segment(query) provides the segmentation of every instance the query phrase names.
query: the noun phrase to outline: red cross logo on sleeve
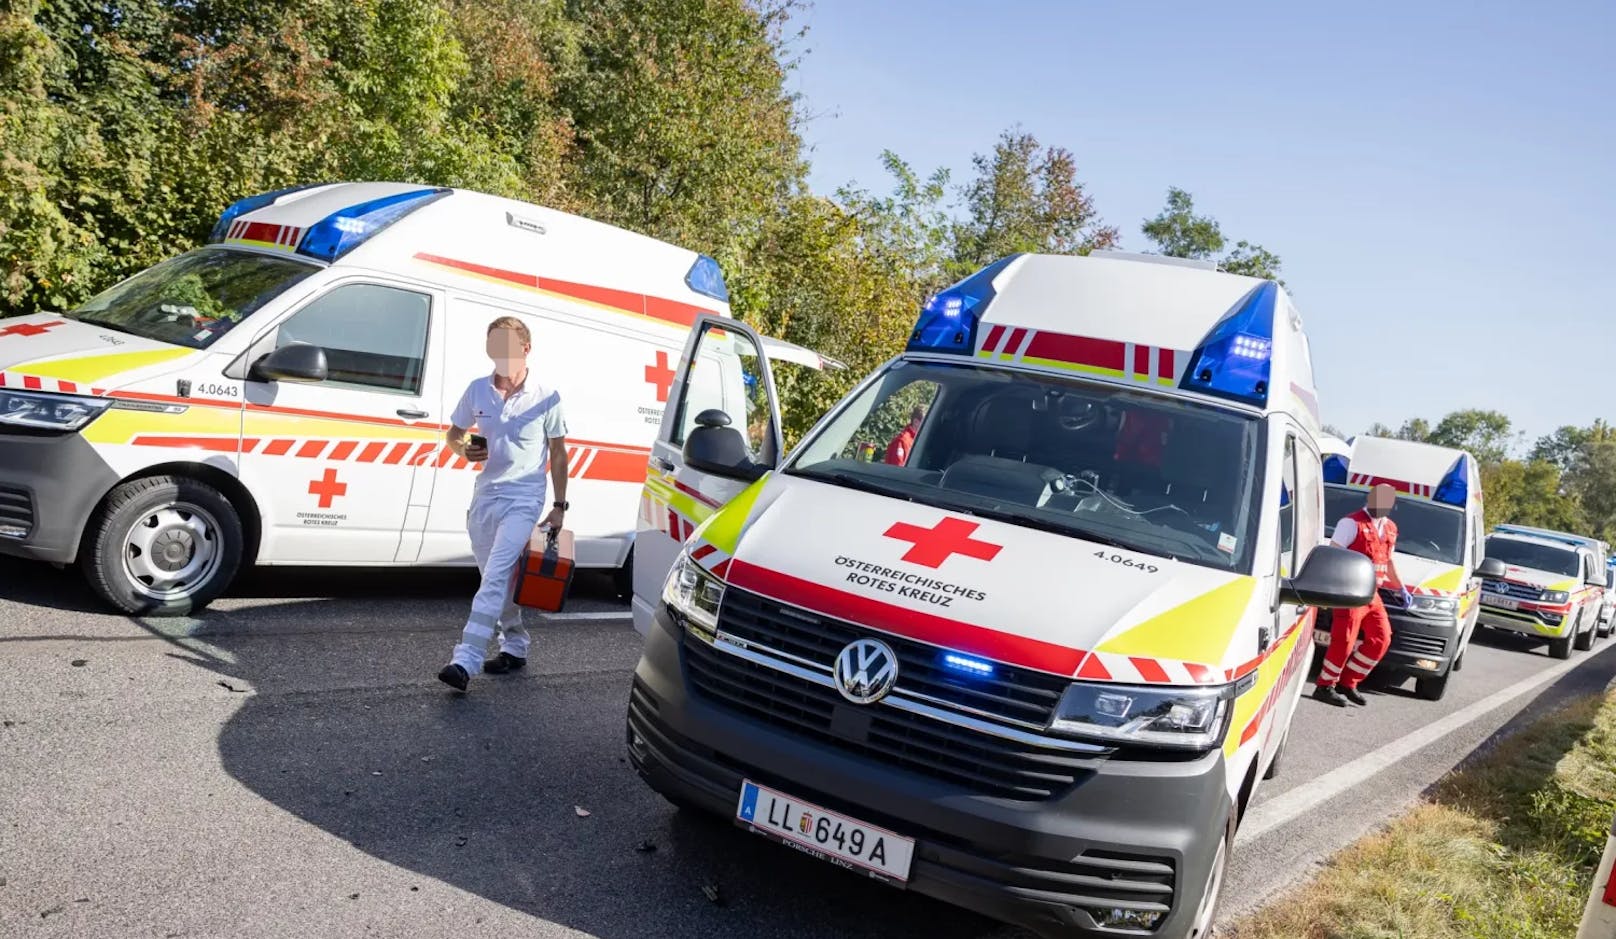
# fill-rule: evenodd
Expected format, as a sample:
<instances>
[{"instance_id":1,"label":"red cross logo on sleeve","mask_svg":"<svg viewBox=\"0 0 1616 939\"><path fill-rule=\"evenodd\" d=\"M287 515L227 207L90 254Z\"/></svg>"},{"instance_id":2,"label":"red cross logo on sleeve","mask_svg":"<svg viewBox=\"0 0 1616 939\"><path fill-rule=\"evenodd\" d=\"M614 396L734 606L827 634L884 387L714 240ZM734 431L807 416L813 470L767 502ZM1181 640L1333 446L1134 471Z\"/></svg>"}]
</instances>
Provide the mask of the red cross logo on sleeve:
<instances>
[{"instance_id":1,"label":"red cross logo on sleeve","mask_svg":"<svg viewBox=\"0 0 1616 939\"><path fill-rule=\"evenodd\" d=\"M980 523L946 516L930 529L907 523L894 523L883 536L914 543L900 558L904 561L937 569L955 553L990 562L1004 546L970 538L971 534L980 527Z\"/></svg>"},{"instance_id":2,"label":"red cross logo on sleeve","mask_svg":"<svg viewBox=\"0 0 1616 939\"><path fill-rule=\"evenodd\" d=\"M656 386L657 398L658 402L667 402L671 385L675 377L675 372L669 364L667 351L659 350L656 354L655 363L645 366L644 373L645 381Z\"/></svg>"},{"instance_id":3,"label":"red cross logo on sleeve","mask_svg":"<svg viewBox=\"0 0 1616 939\"><path fill-rule=\"evenodd\" d=\"M64 325L66 321L59 320L45 323L23 323L12 325L0 330L0 337L15 335L22 336L34 336L41 335L58 326Z\"/></svg>"},{"instance_id":4,"label":"red cross logo on sleeve","mask_svg":"<svg viewBox=\"0 0 1616 939\"><path fill-rule=\"evenodd\" d=\"M308 491L311 495L317 496L319 500L319 508L326 509L331 507L334 499L339 496L345 495L348 484L338 481L335 468L327 468L322 478L313 481L309 484Z\"/></svg>"}]
</instances>

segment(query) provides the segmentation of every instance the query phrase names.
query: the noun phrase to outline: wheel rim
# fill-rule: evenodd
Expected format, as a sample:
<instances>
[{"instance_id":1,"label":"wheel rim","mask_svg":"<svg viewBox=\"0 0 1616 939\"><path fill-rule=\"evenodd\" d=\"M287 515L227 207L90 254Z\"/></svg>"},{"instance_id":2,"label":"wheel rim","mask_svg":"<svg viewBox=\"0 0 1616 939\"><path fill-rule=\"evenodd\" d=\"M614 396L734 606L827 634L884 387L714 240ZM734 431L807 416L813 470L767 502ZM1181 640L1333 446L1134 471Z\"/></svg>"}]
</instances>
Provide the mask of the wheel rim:
<instances>
[{"instance_id":1,"label":"wheel rim","mask_svg":"<svg viewBox=\"0 0 1616 939\"><path fill-rule=\"evenodd\" d=\"M176 502L151 509L135 521L125 533L122 550L124 569L128 583L137 592L153 600L166 601L188 597L209 581L219 568L223 553L218 542L220 528L214 517L204 509L186 502Z\"/></svg>"},{"instance_id":2,"label":"wheel rim","mask_svg":"<svg viewBox=\"0 0 1616 939\"><path fill-rule=\"evenodd\" d=\"M1194 925L1190 933L1190 937L1204 937L1210 934L1218 895L1221 889L1227 858L1228 838L1224 837L1220 842L1208 882L1195 917Z\"/></svg>"}]
</instances>

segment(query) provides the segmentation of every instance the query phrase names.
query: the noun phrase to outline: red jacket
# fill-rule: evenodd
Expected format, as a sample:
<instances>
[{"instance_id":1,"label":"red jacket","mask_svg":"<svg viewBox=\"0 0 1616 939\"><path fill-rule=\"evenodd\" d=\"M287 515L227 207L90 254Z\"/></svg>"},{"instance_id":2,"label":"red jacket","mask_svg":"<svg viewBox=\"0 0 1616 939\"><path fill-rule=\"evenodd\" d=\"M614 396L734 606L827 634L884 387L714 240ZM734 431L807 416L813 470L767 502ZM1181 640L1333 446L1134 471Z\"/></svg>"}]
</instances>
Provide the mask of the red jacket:
<instances>
[{"instance_id":1,"label":"red jacket","mask_svg":"<svg viewBox=\"0 0 1616 939\"><path fill-rule=\"evenodd\" d=\"M1373 519L1363 508L1346 516L1357 523L1358 531L1348 548L1368 556L1374 566L1378 587L1387 586L1389 579L1389 564L1397 538L1397 527L1390 518L1384 519L1384 529L1377 533Z\"/></svg>"},{"instance_id":2,"label":"red jacket","mask_svg":"<svg viewBox=\"0 0 1616 939\"><path fill-rule=\"evenodd\" d=\"M885 454L885 463L901 466L905 465L915 438L915 433L907 424L890 443Z\"/></svg>"}]
</instances>

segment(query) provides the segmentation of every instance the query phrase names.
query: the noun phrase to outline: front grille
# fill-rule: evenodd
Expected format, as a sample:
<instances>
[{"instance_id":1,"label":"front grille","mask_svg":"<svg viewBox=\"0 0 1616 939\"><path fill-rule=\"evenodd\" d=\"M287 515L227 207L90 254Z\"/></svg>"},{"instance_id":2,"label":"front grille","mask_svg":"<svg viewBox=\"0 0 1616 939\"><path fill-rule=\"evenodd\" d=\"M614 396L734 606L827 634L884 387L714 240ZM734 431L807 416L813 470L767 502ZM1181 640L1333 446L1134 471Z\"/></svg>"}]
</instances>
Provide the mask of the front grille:
<instances>
[{"instance_id":1,"label":"front grille","mask_svg":"<svg viewBox=\"0 0 1616 939\"><path fill-rule=\"evenodd\" d=\"M711 701L756 720L825 744L956 785L970 792L1020 800L1044 800L1072 785L1086 773L1093 757L1019 742L887 706L864 707L848 703L834 690L749 661L688 636L684 642L686 679L693 691ZM731 599L727 593L723 606L728 609Z\"/></svg>"},{"instance_id":2,"label":"front grille","mask_svg":"<svg viewBox=\"0 0 1616 939\"><path fill-rule=\"evenodd\" d=\"M1534 601L1540 600L1542 593L1542 589L1535 586L1506 581L1484 581L1483 601L1488 593L1499 594L1521 600Z\"/></svg>"},{"instance_id":3,"label":"front grille","mask_svg":"<svg viewBox=\"0 0 1616 939\"><path fill-rule=\"evenodd\" d=\"M1442 657L1446 655L1446 643L1444 639L1437 636L1405 634L1394 630L1389 651L1428 657Z\"/></svg>"},{"instance_id":4,"label":"front grille","mask_svg":"<svg viewBox=\"0 0 1616 939\"><path fill-rule=\"evenodd\" d=\"M16 487L0 486L0 530L16 528L22 531L13 537L25 537L32 532L35 521L35 515L31 497L28 491Z\"/></svg>"},{"instance_id":5,"label":"front grille","mask_svg":"<svg viewBox=\"0 0 1616 939\"><path fill-rule=\"evenodd\" d=\"M828 670L843 647L859 638L877 634L898 656L898 691L921 695L1040 731L1046 727L1069 679L996 662L992 676L954 676L941 665L939 647L873 631L730 587L725 592L718 627L721 633L811 662Z\"/></svg>"}]
</instances>

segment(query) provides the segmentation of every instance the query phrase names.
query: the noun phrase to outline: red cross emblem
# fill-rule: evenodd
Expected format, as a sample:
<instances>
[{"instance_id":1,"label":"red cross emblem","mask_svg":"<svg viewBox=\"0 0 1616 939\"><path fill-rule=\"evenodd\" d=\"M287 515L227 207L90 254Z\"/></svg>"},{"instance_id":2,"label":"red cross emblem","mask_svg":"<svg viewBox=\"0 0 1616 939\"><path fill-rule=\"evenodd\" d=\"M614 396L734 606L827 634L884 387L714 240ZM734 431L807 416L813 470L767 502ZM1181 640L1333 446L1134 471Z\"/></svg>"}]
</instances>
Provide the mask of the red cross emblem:
<instances>
[{"instance_id":1,"label":"red cross emblem","mask_svg":"<svg viewBox=\"0 0 1616 939\"><path fill-rule=\"evenodd\" d=\"M319 509L331 508L334 498L345 495L347 488L347 484L337 480L336 469L327 467L322 478L310 482L308 489L309 494L319 497Z\"/></svg>"},{"instance_id":2,"label":"red cross emblem","mask_svg":"<svg viewBox=\"0 0 1616 939\"><path fill-rule=\"evenodd\" d=\"M64 325L66 321L59 320L42 324L22 323L0 329L0 337L13 335L24 336L35 336L44 334L54 327Z\"/></svg>"},{"instance_id":3,"label":"red cross emblem","mask_svg":"<svg viewBox=\"0 0 1616 939\"><path fill-rule=\"evenodd\" d=\"M990 562L1004 546L970 538L971 534L980 527L980 523L946 516L930 529L906 523L894 523L883 536L914 543L900 559L904 561L937 569L955 553Z\"/></svg>"},{"instance_id":4,"label":"red cross emblem","mask_svg":"<svg viewBox=\"0 0 1616 939\"><path fill-rule=\"evenodd\" d=\"M667 402L670 389L676 373L669 364L667 351L658 350L654 364L645 366L644 373L645 381L656 386L657 398L658 402Z\"/></svg>"}]
</instances>

